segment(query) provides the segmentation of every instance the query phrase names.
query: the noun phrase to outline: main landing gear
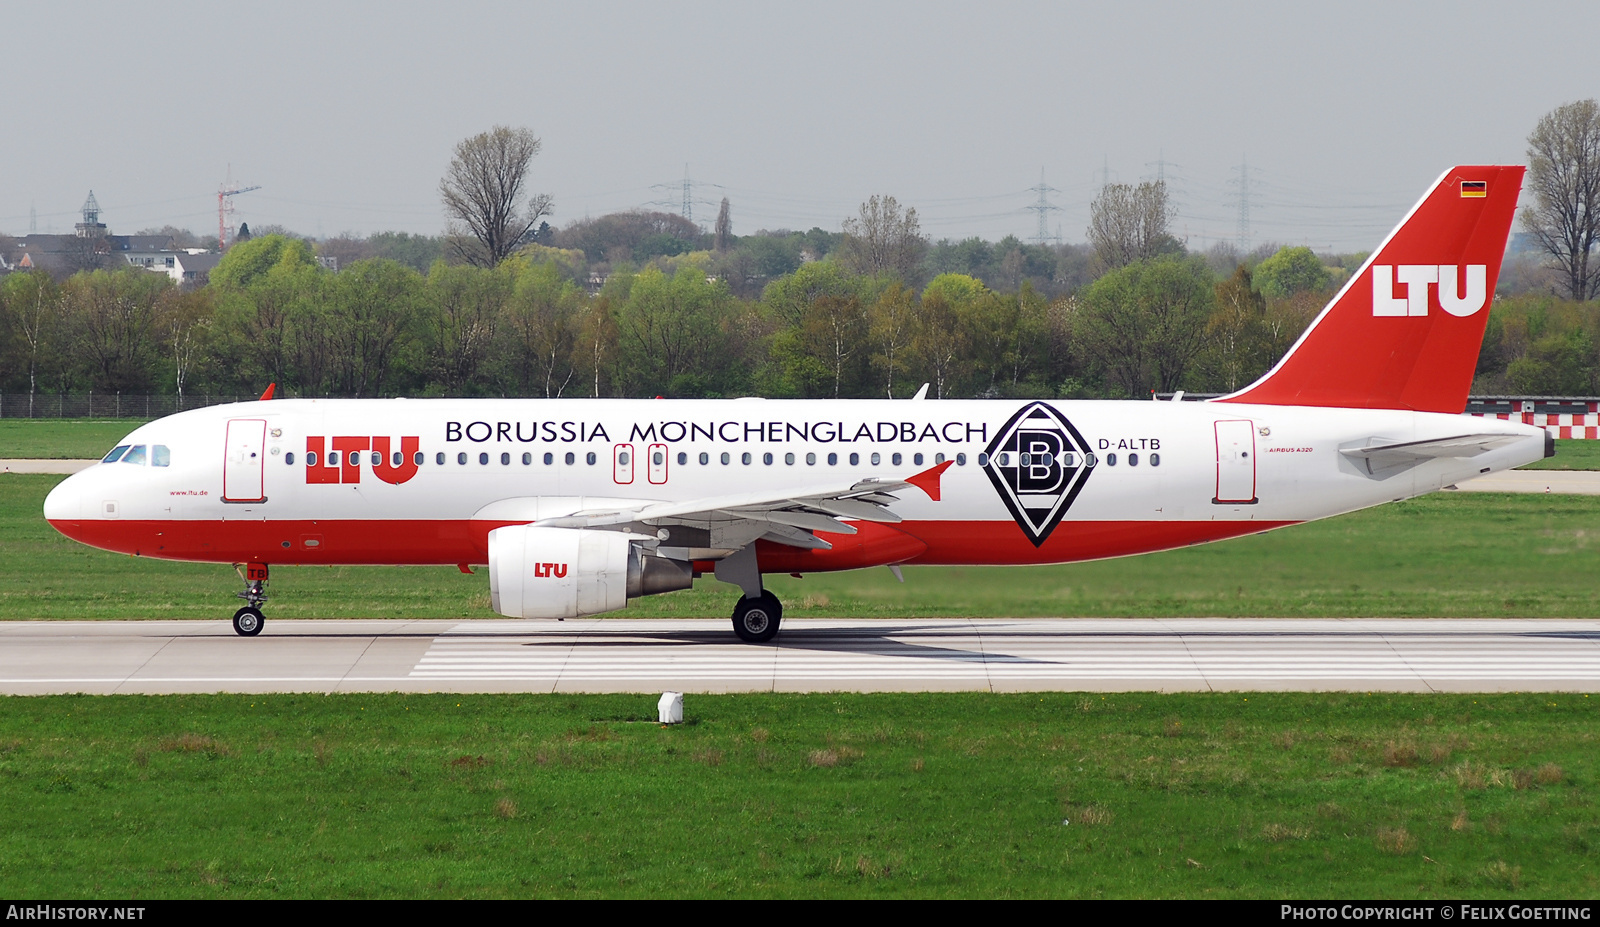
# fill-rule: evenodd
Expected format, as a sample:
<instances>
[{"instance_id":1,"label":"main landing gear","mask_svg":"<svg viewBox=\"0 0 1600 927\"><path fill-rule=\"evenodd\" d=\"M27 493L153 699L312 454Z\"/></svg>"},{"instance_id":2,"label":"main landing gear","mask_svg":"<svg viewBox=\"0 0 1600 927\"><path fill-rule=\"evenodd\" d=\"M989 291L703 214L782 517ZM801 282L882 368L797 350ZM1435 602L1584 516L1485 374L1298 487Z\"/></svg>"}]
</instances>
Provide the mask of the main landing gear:
<instances>
[{"instance_id":1,"label":"main landing gear","mask_svg":"<svg viewBox=\"0 0 1600 927\"><path fill-rule=\"evenodd\" d=\"M235 568L245 583L245 589L235 595L246 601L247 605L236 612L233 617L233 628L239 636L254 636L259 635L264 624L264 616L260 607L267 599L264 589L269 573L267 564L262 563L250 563L242 570L240 564L235 564Z\"/></svg>"},{"instance_id":2,"label":"main landing gear","mask_svg":"<svg viewBox=\"0 0 1600 927\"><path fill-rule=\"evenodd\" d=\"M769 591L764 591L757 597L742 596L736 605L732 618L735 632L740 639L748 643L764 643L770 641L778 632L781 620L782 608L780 600Z\"/></svg>"},{"instance_id":3,"label":"main landing gear","mask_svg":"<svg viewBox=\"0 0 1600 927\"><path fill-rule=\"evenodd\" d=\"M732 617L733 629L741 640L748 643L765 643L773 639L779 631L783 606L776 596L763 588L754 545L750 544L717 562L715 568L716 578L720 581L739 586L743 594L736 605Z\"/></svg>"}]
</instances>

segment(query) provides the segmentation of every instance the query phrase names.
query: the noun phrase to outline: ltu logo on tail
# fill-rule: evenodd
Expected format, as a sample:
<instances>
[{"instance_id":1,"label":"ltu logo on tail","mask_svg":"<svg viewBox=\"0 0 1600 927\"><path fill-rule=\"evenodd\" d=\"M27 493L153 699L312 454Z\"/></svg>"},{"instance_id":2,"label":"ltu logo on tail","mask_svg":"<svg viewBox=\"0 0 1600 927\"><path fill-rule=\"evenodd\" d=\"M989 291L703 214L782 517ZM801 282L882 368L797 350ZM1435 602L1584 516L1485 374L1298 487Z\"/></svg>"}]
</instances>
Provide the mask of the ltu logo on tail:
<instances>
[{"instance_id":1,"label":"ltu logo on tail","mask_svg":"<svg viewBox=\"0 0 1600 927\"><path fill-rule=\"evenodd\" d=\"M1430 286L1437 290L1437 304L1448 314L1459 317L1471 316L1484 307L1487 298L1486 265L1465 265L1464 289L1458 265L1373 265L1372 269L1373 315L1381 317L1428 316L1430 303L1429 294ZM1395 296L1396 282L1405 285L1405 295Z\"/></svg>"}]
</instances>

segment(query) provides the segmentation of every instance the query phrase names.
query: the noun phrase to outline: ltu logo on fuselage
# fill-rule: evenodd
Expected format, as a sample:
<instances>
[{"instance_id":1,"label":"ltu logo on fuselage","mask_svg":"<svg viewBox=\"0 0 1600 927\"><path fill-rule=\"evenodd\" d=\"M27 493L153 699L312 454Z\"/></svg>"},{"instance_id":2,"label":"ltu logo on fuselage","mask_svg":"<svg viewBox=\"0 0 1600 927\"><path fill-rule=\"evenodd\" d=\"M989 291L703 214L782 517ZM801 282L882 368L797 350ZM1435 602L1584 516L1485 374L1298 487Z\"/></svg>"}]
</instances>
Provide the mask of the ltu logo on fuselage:
<instances>
[{"instance_id":1,"label":"ltu logo on fuselage","mask_svg":"<svg viewBox=\"0 0 1600 927\"><path fill-rule=\"evenodd\" d=\"M1459 317L1471 316L1484 307L1487 299L1486 265L1466 265L1464 295L1458 265L1373 265L1372 269L1373 315L1379 317L1419 317L1428 315L1430 304L1428 297L1430 286L1436 286L1439 306L1448 314ZM1394 294L1396 281L1406 286L1406 295L1397 298Z\"/></svg>"},{"instance_id":2,"label":"ltu logo on fuselage","mask_svg":"<svg viewBox=\"0 0 1600 927\"><path fill-rule=\"evenodd\" d=\"M1002 428L986 450L988 459L983 468L1020 528L1036 547L1042 545L1063 517L1089 476L1089 445L1065 417L1045 402L1033 402L1020 409Z\"/></svg>"},{"instance_id":3,"label":"ltu logo on fuselage","mask_svg":"<svg viewBox=\"0 0 1600 927\"><path fill-rule=\"evenodd\" d=\"M307 484L361 483L362 455L369 455L372 473L383 482L398 485L411 479L418 471L420 438L416 436L401 437L399 450L391 452L391 439L387 436L334 436L329 443L332 447L324 452L324 436L308 436L306 440L305 472Z\"/></svg>"}]
</instances>

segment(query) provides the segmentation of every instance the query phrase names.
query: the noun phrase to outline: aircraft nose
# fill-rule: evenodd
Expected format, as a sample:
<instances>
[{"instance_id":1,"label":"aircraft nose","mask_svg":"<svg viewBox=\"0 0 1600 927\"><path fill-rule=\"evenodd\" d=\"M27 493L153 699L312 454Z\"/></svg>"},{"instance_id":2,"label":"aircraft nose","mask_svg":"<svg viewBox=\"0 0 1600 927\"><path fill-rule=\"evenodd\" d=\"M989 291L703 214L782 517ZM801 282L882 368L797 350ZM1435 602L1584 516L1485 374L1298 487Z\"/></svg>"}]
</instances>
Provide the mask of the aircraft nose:
<instances>
[{"instance_id":1,"label":"aircraft nose","mask_svg":"<svg viewBox=\"0 0 1600 927\"><path fill-rule=\"evenodd\" d=\"M74 520L81 517L80 501L83 481L76 475L72 475L59 483L48 493L42 510L46 519L51 521L64 520Z\"/></svg>"}]
</instances>

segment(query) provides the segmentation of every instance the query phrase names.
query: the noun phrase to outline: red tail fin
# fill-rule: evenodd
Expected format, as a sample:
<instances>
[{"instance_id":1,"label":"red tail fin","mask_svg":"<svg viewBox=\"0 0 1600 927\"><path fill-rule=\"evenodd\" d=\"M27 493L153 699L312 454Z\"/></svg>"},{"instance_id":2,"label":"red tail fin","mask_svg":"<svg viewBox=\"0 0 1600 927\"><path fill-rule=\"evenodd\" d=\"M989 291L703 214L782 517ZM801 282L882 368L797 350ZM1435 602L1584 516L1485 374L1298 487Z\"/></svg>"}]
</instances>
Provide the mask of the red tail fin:
<instances>
[{"instance_id":1,"label":"red tail fin","mask_svg":"<svg viewBox=\"0 0 1600 927\"><path fill-rule=\"evenodd\" d=\"M1462 166L1447 170L1327 306L1280 362L1256 383L1221 400L1264 404L1377 408L1460 413L1465 406L1524 173L1522 166Z\"/></svg>"}]
</instances>

